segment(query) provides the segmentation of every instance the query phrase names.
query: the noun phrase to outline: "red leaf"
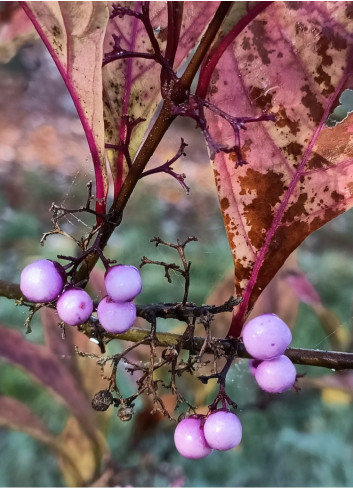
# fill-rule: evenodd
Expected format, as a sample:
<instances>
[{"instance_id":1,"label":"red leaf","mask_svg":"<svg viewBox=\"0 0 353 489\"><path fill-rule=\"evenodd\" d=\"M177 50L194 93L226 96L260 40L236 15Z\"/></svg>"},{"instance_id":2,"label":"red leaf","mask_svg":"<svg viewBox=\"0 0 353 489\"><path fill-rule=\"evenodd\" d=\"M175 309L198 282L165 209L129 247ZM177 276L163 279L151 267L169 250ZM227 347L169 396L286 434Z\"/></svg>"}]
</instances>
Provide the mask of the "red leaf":
<instances>
[{"instance_id":1,"label":"red leaf","mask_svg":"<svg viewBox=\"0 0 353 489\"><path fill-rule=\"evenodd\" d=\"M97 211L105 213L105 202L108 185L105 160L102 89L102 69L103 43L108 17L108 8L106 2L72 2L42 1L40 2L21 2L26 13L31 20L54 60L63 78L72 98L84 129L92 157L95 171L96 185Z\"/></svg>"},{"instance_id":2,"label":"red leaf","mask_svg":"<svg viewBox=\"0 0 353 489\"><path fill-rule=\"evenodd\" d=\"M55 444L55 438L53 433L49 431L41 419L29 409L26 405L19 401L10 397L0 396L0 426L1 426L24 432L36 439L44 443L51 445Z\"/></svg>"},{"instance_id":3,"label":"red leaf","mask_svg":"<svg viewBox=\"0 0 353 489\"><path fill-rule=\"evenodd\" d=\"M344 350L348 342L348 334L340 319L329 309L324 306L316 289L303 272L297 269L298 270L290 270L284 275L284 279L289 283L298 299L312 307L315 313L318 317L333 349L337 351Z\"/></svg>"},{"instance_id":4,"label":"red leaf","mask_svg":"<svg viewBox=\"0 0 353 489\"><path fill-rule=\"evenodd\" d=\"M74 338L75 333L77 334L77 328L65 327L65 338L63 338L63 331L58 326L60 320L55 310L45 307L40 310L41 318L43 326L44 340L46 346L53 356L70 370L71 375L79 380L80 376L78 372ZM78 333L83 336L81 333Z\"/></svg>"},{"instance_id":5,"label":"red leaf","mask_svg":"<svg viewBox=\"0 0 353 489\"><path fill-rule=\"evenodd\" d=\"M1 63L7 63L15 56L21 46L36 38L37 36L32 24L22 9L18 6L17 2L8 2L3 5L0 14L0 59Z\"/></svg>"},{"instance_id":6,"label":"red leaf","mask_svg":"<svg viewBox=\"0 0 353 489\"><path fill-rule=\"evenodd\" d=\"M298 270L289 271L285 276L285 280L290 284L293 290L300 301L305 303L313 307L318 307L322 306L322 302L318 293L311 282L309 281L304 273Z\"/></svg>"},{"instance_id":7,"label":"red leaf","mask_svg":"<svg viewBox=\"0 0 353 489\"><path fill-rule=\"evenodd\" d=\"M35 380L39 382L46 388L56 394L63 403L69 408L72 413L80 422L83 428L92 439L96 439L96 432L94 422L93 411L87 398L71 373L61 360L54 356L52 352L45 347L32 343L27 340L17 331L0 326L0 357L5 360L21 368Z\"/></svg>"},{"instance_id":8,"label":"red leaf","mask_svg":"<svg viewBox=\"0 0 353 489\"><path fill-rule=\"evenodd\" d=\"M243 301L235 312L229 336L239 336L246 317L260 294L292 251L312 232L353 205L352 115L333 129L325 128L325 122L342 90L352 83L352 59L351 16L350 2L274 2L242 32L225 52L213 74L218 83L211 86L210 97L212 103L236 116L258 117L265 110L269 110L276 115L276 123L260 122L247 125L247 131L241 133L241 153L248 164L235 169L236 154L216 154L214 169L219 197L235 267L235 286L237 295L243 295ZM213 136L224 144L234 145L234 135L225 121L209 112L209 125Z\"/></svg>"}]
</instances>

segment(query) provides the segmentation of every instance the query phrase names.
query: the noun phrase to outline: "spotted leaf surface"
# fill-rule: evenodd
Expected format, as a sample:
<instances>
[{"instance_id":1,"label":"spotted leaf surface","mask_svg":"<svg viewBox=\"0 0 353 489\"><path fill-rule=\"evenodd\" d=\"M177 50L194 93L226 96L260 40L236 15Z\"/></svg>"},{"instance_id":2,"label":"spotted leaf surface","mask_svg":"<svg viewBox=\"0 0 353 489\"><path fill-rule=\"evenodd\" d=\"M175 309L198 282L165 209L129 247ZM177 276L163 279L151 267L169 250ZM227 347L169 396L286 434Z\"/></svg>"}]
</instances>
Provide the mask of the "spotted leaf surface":
<instances>
[{"instance_id":1,"label":"spotted leaf surface","mask_svg":"<svg viewBox=\"0 0 353 489\"><path fill-rule=\"evenodd\" d=\"M104 99L104 110L106 142L111 145L119 146L121 141L125 141L128 129L127 116L135 119L146 119L134 128L131 140L130 153L133 158L142 140L147 127L153 114L161 100L161 66L153 60L140 57L131 57L106 63L103 69ZM184 2L184 7L180 13L181 17L180 35L179 42L176 33L170 35L169 47L172 43L174 34L177 46L173 68L178 70L190 52L196 45L216 10L220 2ZM121 48L129 52L142 53L149 55L154 52L151 42L143 22L138 17L125 14L123 18L116 17L109 20L104 45L104 54L110 53L114 47L114 36L118 37ZM172 30L173 26L169 20L166 2L150 2L149 9L149 14L154 36L162 54L166 54L168 35L168 29ZM123 152L110 149L108 156L115 184L115 193L117 194L127 170ZM142 2L119 2L120 6L130 8L133 12L140 13L142 8Z\"/></svg>"},{"instance_id":2,"label":"spotted leaf surface","mask_svg":"<svg viewBox=\"0 0 353 489\"><path fill-rule=\"evenodd\" d=\"M39 2L20 2L49 51L63 78L72 98L84 129L94 164L96 183L97 211L104 212L108 185L105 161L102 87L102 68L103 42L109 15L107 2L70 2L43 1Z\"/></svg>"},{"instance_id":3,"label":"spotted leaf surface","mask_svg":"<svg viewBox=\"0 0 353 489\"><path fill-rule=\"evenodd\" d=\"M234 261L236 294L245 298L234 314L230 335L239 336L244 321L259 295L289 255L309 234L353 205L353 116L349 115L342 123L333 128L326 127L325 122L336 105L343 90L352 85L352 52L353 10L350 2L275 2L247 26L225 52L214 72L209 93L211 102L235 116L256 117L269 110L276 116L276 122L260 122L248 124L247 130L241 132L241 152L248 165L235 168L235 154L217 154L214 163L214 173L225 224ZM234 136L228 124L208 111L208 122L213 136L224 144L234 145Z\"/></svg>"}]
</instances>

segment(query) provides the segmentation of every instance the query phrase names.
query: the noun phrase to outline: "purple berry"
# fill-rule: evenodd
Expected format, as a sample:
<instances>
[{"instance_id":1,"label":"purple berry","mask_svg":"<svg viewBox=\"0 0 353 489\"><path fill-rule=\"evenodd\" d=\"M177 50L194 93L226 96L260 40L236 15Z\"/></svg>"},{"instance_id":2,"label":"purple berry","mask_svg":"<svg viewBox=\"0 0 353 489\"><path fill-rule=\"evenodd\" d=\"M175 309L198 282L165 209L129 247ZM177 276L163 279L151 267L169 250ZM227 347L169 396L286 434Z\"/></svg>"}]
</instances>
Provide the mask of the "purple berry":
<instances>
[{"instance_id":1,"label":"purple berry","mask_svg":"<svg viewBox=\"0 0 353 489\"><path fill-rule=\"evenodd\" d=\"M57 305L57 311L61 320L70 325L75 326L88 320L93 311L93 302L89 294L82 289L77 288L73 288L65 291L58 300Z\"/></svg>"},{"instance_id":2,"label":"purple berry","mask_svg":"<svg viewBox=\"0 0 353 489\"><path fill-rule=\"evenodd\" d=\"M228 411L220 410L209 415L206 420L204 426L204 434L207 442L210 447L219 450L229 450L239 445L242 437L242 426L238 417L234 414Z\"/></svg>"},{"instance_id":3,"label":"purple berry","mask_svg":"<svg viewBox=\"0 0 353 489\"><path fill-rule=\"evenodd\" d=\"M105 296L100 302L97 309L97 313L98 319L103 328L110 333L117 334L123 333L130 329L136 319L136 307L133 302L114 302L109 296Z\"/></svg>"},{"instance_id":4,"label":"purple berry","mask_svg":"<svg viewBox=\"0 0 353 489\"><path fill-rule=\"evenodd\" d=\"M250 359L249 362L249 368L251 375L255 376L255 375L257 368L262 361L260 360L254 359Z\"/></svg>"},{"instance_id":5,"label":"purple berry","mask_svg":"<svg viewBox=\"0 0 353 489\"><path fill-rule=\"evenodd\" d=\"M64 268L59 263L45 259L40 259L26 266L22 271L20 281L20 289L27 300L34 302L50 302L57 298L63 289L66 279L66 274Z\"/></svg>"},{"instance_id":6,"label":"purple berry","mask_svg":"<svg viewBox=\"0 0 353 489\"><path fill-rule=\"evenodd\" d=\"M282 355L274 359L264 361L256 368L255 378L260 388L271 393L281 393L289 389L293 386L296 379L296 368L287 356Z\"/></svg>"},{"instance_id":7,"label":"purple berry","mask_svg":"<svg viewBox=\"0 0 353 489\"><path fill-rule=\"evenodd\" d=\"M116 265L108 269L105 275L105 284L107 293L114 302L128 302L132 300L141 292L142 286L142 282L140 273L137 267L125 265Z\"/></svg>"},{"instance_id":8,"label":"purple berry","mask_svg":"<svg viewBox=\"0 0 353 489\"><path fill-rule=\"evenodd\" d=\"M282 355L292 340L292 335L290 330L286 324L277 316L274 314L264 314L251 320L244 326L242 334L244 345L249 354L256 359L265 360L271 359Z\"/></svg>"},{"instance_id":9,"label":"purple berry","mask_svg":"<svg viewBox=\"0 0 353 489\"><path fill-rule=\"evenodd\" d=\"M174 437L175 446L180 454L185 457L191 459L200 459L206 457L213 451L207 443L201 425L201 419L197 417L188 417L179 422L175 430Z\"/></svg>"}]
</instances>

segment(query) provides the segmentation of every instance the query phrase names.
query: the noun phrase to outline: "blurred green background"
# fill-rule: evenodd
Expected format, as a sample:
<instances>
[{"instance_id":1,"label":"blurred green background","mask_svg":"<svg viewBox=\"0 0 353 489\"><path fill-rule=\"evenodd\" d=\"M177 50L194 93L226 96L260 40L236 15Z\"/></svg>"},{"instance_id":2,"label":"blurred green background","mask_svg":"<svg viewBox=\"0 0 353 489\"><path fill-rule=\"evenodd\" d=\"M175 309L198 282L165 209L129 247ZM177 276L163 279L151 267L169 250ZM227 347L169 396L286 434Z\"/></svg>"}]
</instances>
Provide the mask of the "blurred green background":
<instances>
[{"instance_id":1,"label":"blurred green background","mask_svg":"<svg viewBox=\"0 0 353 489\"><path fill-rule=\"evenodd\" d=\"M108 442L112 453L124 474L124 485L163 486L171 484L170 473L174 470L174 484L195 487L353 486L353 444L352 388L345 392L305 387L301 392L269 397L260 392L248 371L247 361L243 360L232 366L228 381L229 393L239 405L238 413L243 425L243 440L239 448L225 453L215 453L204 461L183 460L175 450L173 442L174 423L163 421L144 431L133 421L124 424L113 415L110 421ZM39 243L42 233L51 229L49 208L53 201L72 207L85 203L87 182L93 178L88 149L71 101L50 59L40 44L34 43L21 49L14 59L0 66L0 279L18 282L21 269L29 262L39 257L55 258L57 254L75 254L75 248L70 240L60 237L49 237L43 248ZM138 266L143 255L163 261L175 260L174 252L162 247L156 248L149 240L155 236L172 241L195 235L200 240L187 246L187 257L192 263L190 299L201 305L233 267L206 150L202 139L192 125L183 121L171 129L151 165L156 165L171 157L178 150L178 141L182 135L188 144L187 156L174 165L177 172L186 173L191 192L188 197L174 179L160 175L147 178L140 182L125 212L123 223L109 242L107 256ZM352 331L353 255L353 212L348 212L309 237L297 252L299 265L321 296L323 304L338 317L350 338ZM0 486L64 486L54 454L25 434L0 428ZM47 392L32 381L28 374L0 361L0 393L24 401L57 434L64 427L67 412ZM157 266L142 268L144 287L138 303L177 301L182 297L183 283L177 275L170 286ZM329 340L312 308L301 303L293 333L293 346L308 348L330 348ZM0 297L0 324L24 332L23 324L27 311ZM86 232L91 222L90 218L80 215L80 221L69 215L64 224L65 230L79 235ZM37 315L32 322L32 333L25 339L39 343L43 341L40 319ZM298 367L298 372L317 377L329 374L326 370ZM122 388L129 390L131 380L121 375ZM174 323L160 322L158 328L168 330L174 327ZM193 398L192 388L186 385L186 397ZM205 404L213 399L210 392Z\"/></svg>"}]
</instances>

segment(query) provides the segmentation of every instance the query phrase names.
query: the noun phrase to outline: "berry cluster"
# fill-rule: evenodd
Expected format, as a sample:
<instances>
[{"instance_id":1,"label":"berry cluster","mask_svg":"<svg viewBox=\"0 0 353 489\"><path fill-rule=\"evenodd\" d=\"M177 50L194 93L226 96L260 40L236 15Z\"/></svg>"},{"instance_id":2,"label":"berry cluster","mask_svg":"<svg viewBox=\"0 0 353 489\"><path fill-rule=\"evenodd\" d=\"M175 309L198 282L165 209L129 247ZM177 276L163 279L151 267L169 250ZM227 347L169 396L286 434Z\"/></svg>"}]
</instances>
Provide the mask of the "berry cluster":
<instances>
[{"instance_id":1,"label":"berry cluster","mask_svg":"<svg viewBox=\"0 0 353 489\"><path fill-rule=\"evenodd\" d=\"M71 326L76 326L88 320L94 309L94 305L90 295L81 288L67 283L67 277L64 267L57 262L45 259L41 259L34 262L25 267L21 273L20 288L24 296L30 301L38 303L47 303L57 300L56 307L60 319ZM108 295L101 300L97 309L98 318L102 326L106 331L117 334L127 331L133 324L136 318L136 308L132 301L141 291L142 287L141 277L138 269L132 266L116 265L108 268L105 277L105 284Z\"/></svg>"},{"instance_id":2,"label":"berry cluster","mask_svg":"<svg viewBox=\"0 0 353 489\"><path fill-rule=\"evenodd\" d=\"M142 291L142 283L140 273L136 267L124 265L117 265L109 267L105 275L105 284L108 295L103 298L100 302L97 309L97 316L103 328L110 333L118 334L126 332L133 324L136 318L136 308L132 300Z\"/></svg>"},{"instance_id":3,"label":"berry cluster","mask_svg":"<svg viewBox=\"0 0 353 489\"><path fill-rule=\"evenodd\" d=\"M238 417L234 414L226 410L222 409L210 413L207 417L198 415L191 416L182 420L177 426L174 435L174 439L175 445L179 453L183 456L190 459L200 459L209 455L214 449L223 451L231 449L239 445L242 435L242 426Z\"/></svg>"},{"instance_id":4,"label":"berry cluster","mask_svg":"<svg viewBox=\"0 0 353 489\"><path fill-rule=\"evenodd\" d=\"M296 378L296 370L293 364L288 357L283 354L291 342L292 338L291 332L287 325L275 314L264 314L251 320L244 326L242 335L245 348L254 359L249 362L250 371L255 378L260 388L271 393L281 393L289 389L294 385Z\"/></svg>"}]
</instances>

